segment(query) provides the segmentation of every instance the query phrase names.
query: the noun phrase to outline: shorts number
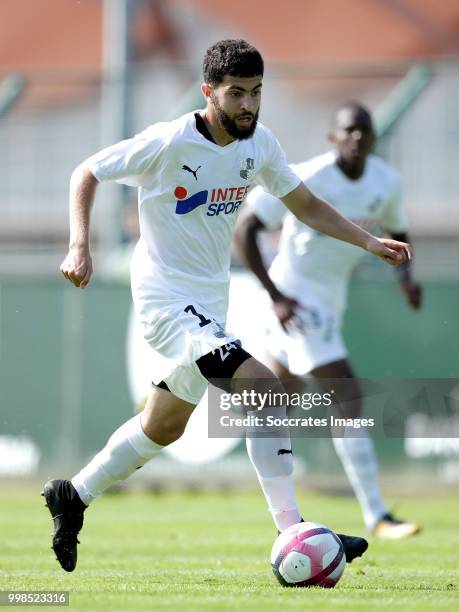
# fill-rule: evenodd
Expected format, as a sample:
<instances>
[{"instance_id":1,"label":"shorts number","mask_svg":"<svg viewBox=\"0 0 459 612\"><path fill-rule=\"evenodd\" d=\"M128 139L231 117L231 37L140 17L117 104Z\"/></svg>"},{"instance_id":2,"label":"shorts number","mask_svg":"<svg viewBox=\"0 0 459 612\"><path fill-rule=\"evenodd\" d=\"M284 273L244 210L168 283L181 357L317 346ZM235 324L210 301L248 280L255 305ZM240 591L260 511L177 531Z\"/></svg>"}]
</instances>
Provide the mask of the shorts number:
<instances>
[{"instance_id":1,"label":"shorts number","mask_svg":"<svg viewBox=\"0 0 459 612\"><path fill-rule=\"evenodd\" d=\"M237 344L233 343L228 343L212 351L212 354L215 354L217 349L221 360L223 363L230 354L231 349L236 349L238 348Z\"/></svg>"},{"instance_id":2,"label":"shorts number","mask_svg":"<svg viewBox=\"0 0 459 612\"><path fill-rule=\"evenodd\" d=\"M184 310L186 313L190 313L199 318L200 322L198 326L203 327L211 323L212 321L211 319L207 319L205 316L200 313L197 312L193 305L188 305Z\"/></svg>"}]
</instances>

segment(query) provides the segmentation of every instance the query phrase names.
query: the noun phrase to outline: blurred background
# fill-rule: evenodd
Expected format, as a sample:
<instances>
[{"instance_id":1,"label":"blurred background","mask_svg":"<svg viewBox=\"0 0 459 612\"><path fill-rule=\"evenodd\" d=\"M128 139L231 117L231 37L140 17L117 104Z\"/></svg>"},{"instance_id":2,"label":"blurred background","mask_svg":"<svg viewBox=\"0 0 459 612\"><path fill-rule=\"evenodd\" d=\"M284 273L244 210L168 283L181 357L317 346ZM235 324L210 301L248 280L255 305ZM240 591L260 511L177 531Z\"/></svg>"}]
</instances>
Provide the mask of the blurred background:
<instances>
[{"instance_id":1,"label":"blurred background","mask_svg":"<svg viewBox=\"0 0 459 612\"><path fill-rule=\"evenodd\" d=\"M202 55L208 46L221 38L245 37L262 51L266 65L261 118L275 133L293 163L329 150L326 137L334 109L349 98L367 104L375 114L380 135L377 151L402 173L405 186L404 199L416 255L415 274L425 288L424 310L411 313L400 295L392 271L373 259L364 260L353 281L344 334L357 372L361 377L408 378L459 378L459 165L459 3L455 0L295 0L232 0L1 0L0 13L0 477L14 479L71 473L103 446L110 433L132 414L135 402L144 392L137 375L146 361L128 333L131 307L128 273L130 251L137 236L136 191L108 185L99 191L91 225L96 276L88 290L81 292L63 282L58 269L68 243L67 187L72 169L96 150L136 133L149 124L204 106L200 93ZM193 436L135 476L153 487L251 486L256 483L241 443L202 442L207 420L197 417ZM417 441L407 437L376 441L384 477L391 486L406 490L427 482L432 487L459 487L459 438L446 438L432 429ZM305 486L337 489L348 486L329 440L295 440L297 476ZM262 345L262 335L256 324L259 289L235 259L230 321L250 345ZM274 243L265 244L266 257L272 256Z\"/></svg>"}]
</instances>

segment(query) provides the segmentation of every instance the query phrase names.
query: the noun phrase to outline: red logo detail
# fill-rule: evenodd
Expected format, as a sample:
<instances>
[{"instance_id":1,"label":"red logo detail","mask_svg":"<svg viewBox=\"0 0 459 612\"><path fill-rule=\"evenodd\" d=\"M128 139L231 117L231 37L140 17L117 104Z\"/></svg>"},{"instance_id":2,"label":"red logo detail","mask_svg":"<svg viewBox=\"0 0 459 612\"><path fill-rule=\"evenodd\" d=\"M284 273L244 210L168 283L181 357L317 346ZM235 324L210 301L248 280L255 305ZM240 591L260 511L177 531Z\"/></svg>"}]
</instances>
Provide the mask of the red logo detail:
<instances>
[{"instance_id":1,"label":"red logo detail","mask_svg":"<svg viewBox=\"0 0 459 612\"><path fill-rule=\"evenodd\" d=\"M185 199L188 194L187 190L182 186L177 186L174 192L175 197L180 200Z\"/></svg>"}]
</instances>

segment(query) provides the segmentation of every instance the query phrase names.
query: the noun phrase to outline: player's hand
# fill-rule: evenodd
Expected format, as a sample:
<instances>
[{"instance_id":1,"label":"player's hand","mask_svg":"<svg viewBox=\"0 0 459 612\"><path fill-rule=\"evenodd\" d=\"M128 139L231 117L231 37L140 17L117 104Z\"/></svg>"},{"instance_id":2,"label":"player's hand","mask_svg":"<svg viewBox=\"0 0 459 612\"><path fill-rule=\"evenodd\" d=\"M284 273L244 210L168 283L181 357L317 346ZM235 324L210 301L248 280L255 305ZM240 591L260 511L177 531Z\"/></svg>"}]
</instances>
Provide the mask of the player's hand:
<instances>
[{"instance_id":1,"label":"player's hand","mask_svg":"<svg viewBox=\"0 0 459 612\"><path fill-rule=\"evenodd\" d=\"M92 261L88 248L71 247L66 257L60 266L60 270L64 276L66 278L77 287L81 288L85 288L89 283L93 272Z\"/></svg>"},{"instance_id":2,"label":"player's hand","mask_svg":"<svg viewBox=\"0 0 459 612\"><path fill-rule=\"evenodd\" d=\"M400 286L401 290L404 295L406 300L410 307L416 310L420 309L422 302L422 287L417 283L411 280L400 281Z\"/></svg>"},{"instance_id":3,"label":"player's hand","mask_svg":"<svg viewBox=\"0 0 459 612\"><path fill-rule=\"evenodd\" d=\"M273 301L273 306L275 313L278 318L281 325L284 330L287 331L286 325L292 318L296 313L296 311L300 306L297 301L281 294L279 294Z\"/></svg>"},{"instance_id":4,"label":"player's hand","mask_svg":"<svg viewBox=\"0 0 459 612\"><path fill-rule=\"evenodd\" d=\"M371 239L367 245L367 250L377 256L378 256L391 265L399 265L411 261L413 256L413 251L411 245L391 239L379 238L372 236Z\"/></svg>"}]
</instances>

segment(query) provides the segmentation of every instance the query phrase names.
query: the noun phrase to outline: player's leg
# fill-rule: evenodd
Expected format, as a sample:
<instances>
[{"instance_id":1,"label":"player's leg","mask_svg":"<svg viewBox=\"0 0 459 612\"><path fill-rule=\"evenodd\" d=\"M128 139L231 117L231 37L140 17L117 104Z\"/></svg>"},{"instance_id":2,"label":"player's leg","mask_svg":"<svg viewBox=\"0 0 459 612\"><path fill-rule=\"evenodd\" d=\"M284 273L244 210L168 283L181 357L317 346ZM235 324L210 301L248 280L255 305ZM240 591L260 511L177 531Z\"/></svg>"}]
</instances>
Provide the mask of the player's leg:
<instances>
[{"instance_id":1,"label":"player's leg","mask_svg":"<svg viewBox=\"0 0 459 612\"><path fill-rule=\"evenodd\" d=\"M269 433L278 433L273 437L266 437L258 430L254 432L249 432L246 438L247 450L257 475L278 531L281 531L302 520L294 490L293 469L293 460L290 436L287 428L281 426L278 432L273 432L271 427ZM235 372L232 378L234 390L240 392L250 387L259 393L283 391L283 387L273 372L254 358L250 358L243 362ZM343 544L347 562L361 556L366 551L368 544L364 538L337 534ZM274 411L277 417L285 417L286 411L285 406L275 406L267 409Z\"/></svg>"},{"instance_id":2,"label":"player's leg","mask_svg":"<svg viewBox=\"0 0 459 612\"><path fill-rule=\"evenodd\" d=\"M281 427L278 432L270 428L267 432L271 437L264 436L260 427L254 432L248 432L246 437L248 454L256 471L277 528L281 531L301 520L294 492L293 475L293 466L290 437L287 428ZM269 392L283 391L279 381L269 369L254 358L236 343L225 344L224 351L215 350L197 360L197 364L202 375L216 385L234 393L254 392L268 396ZM252 408L258 416L265 416L268 410L274 412L277 417L285 417L285 406L264 406L263 412L257 412L257 406Z\"/></svg>"},{"instance_id":3,"label":"player's leg","mask_svg":"<svg viewBox=\"0 0 459 612\"><path fill-rule=\"evenodd\" d=\"M150 393L143 411L119 427L109 439L106 445L71 481L63 480L52 480L45 484L43 494L54 521L53 548L62 567L67 571L74 571L77 559L77 536L83 524L83 513L87 506L108 488L120 480L124 480L160 452L162 448L178 439L182 434L195 406L164 389L153 387Z\"/></svg>"},{"instance_id":4,"label":"player's leg","mask_svg":"<svg viewBox=\"0 0 459 612\"><path fill-rule=\"evenodd\" d=\"M332 437L333 444L338 455L361 508L365 524L368 530L381 537L388 538L398 538L407 536L418 532L420 528L416 524L395 519L389 512L383 499L379 484L378 473L378 466L372 438L365 428L354 429L350 427L346 427L345 435ZM327 380L338 379L348 379L344 391L346 396L340 406L341 417L348 418L357 418L361 416L362 407L360 387L348 359L342 359L334 362L322 365L313 369L310 374L319 380L325 390L329 390Z\"/></svg>"},{"instance_id":5,"label":"player's leg","mask_svg":"<svg viewBox=\"0 0 459 612\"><path fill-rule=\"evenodd\" d=\"M281 531L300 521L301 517L294 491L292 450L290 436L287 428L280 427L278 432L274 432L275 437L265 437L264 432L259 429L253 432L249 431L246 437L246 443L248 454L257 474L261 486L267 500L269 509L278 530ZM272 371L252 357L239 366L233 376L234 391L240 392L244 390L246 386L251 386L257 393L282 392L283 388ZM280 418L287 416L285 406L278 405L267 408Z\"/></svg>"},{"instance_id":6,"label":"player's leg","mask_svg":"<svg viewBox=\"0 0 459 612\"><path fill-rule=\"evenodd\" d=\"M85 504L88 505L105 490L117 482L125 479L159 453L162 448L180 438L193 411L196 406L177 397L170 392L161 388L152 387L143 411L119 427L108 441L104 449L94 457L90 463L73 478L72 482Z\"/></svg>"}]
</instances>

